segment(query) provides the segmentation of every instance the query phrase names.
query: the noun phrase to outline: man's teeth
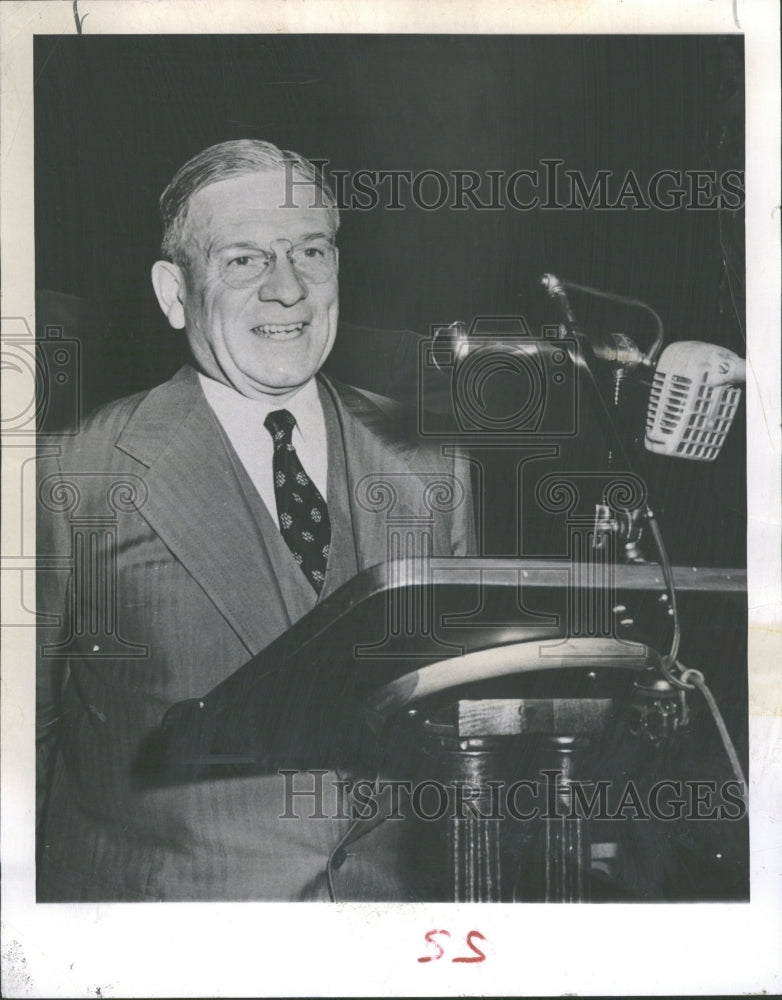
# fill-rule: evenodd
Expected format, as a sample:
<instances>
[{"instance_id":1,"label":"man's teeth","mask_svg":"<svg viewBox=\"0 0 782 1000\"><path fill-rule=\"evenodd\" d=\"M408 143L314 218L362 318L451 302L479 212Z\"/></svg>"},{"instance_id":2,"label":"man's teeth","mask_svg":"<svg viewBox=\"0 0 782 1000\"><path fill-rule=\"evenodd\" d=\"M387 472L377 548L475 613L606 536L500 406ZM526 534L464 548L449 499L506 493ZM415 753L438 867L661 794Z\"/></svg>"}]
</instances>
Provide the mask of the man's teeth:
<instances>
[{"instance_id":1,"label":"man's teeth","mask_svg":"<svg viewBox=\"0 0 782 1000\"><path fill-rule=\"evenodd\" d=\"M265 337L297 333L303 329L304 323L299 321L299 323L281 324L264 324L253 328L253 332Z\"/></svg>"}]
</instances>

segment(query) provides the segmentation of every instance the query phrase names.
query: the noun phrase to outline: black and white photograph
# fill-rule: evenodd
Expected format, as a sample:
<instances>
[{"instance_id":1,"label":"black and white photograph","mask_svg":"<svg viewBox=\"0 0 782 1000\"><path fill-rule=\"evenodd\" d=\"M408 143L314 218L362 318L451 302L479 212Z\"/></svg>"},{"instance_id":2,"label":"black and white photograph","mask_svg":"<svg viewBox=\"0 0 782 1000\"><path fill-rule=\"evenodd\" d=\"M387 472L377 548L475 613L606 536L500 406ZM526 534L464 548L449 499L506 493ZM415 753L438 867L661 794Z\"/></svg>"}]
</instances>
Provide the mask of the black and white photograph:
<instances>
[{"instance_id":1,"label":"black and white photograph","mask_svg":"<svg viewBox=\"0 0 782 1000\"><path fill-rule=\"evenodd\" d=\"M778 397L765 394L778 342L778 230L767 274L769 311L760 323L747 214L767 191L754 142L757 14L745 36L741 4L725 5L720 28L612 30L606 23L470 29L462 17L425 31L383 21L372 31L298 17L295 29L265 29L257 14L206 31L188 24L180 3L165 28L105 14L121 4L56 5L60 31L31 28L28 51L31 225L24 292L3 315L4 406L5 488L20 506L3 544L4 618L26 672L24 836L11 835L11 881L44 935L35 954L6 932L2 975L8 996L240 995L457 993L610 992L757 990L779 986L779 948L757 936L740 961L717 937L754 920L779 929L779 844L768 837L771 762L779 752L778 557ZM46 943L72 917L120 947L126 925L151 947L165 982L85 960ZM368 954L387 954L400 976L339 979L339 926L368 939L367 913L378 921ZM251 934L259 943L221 979L195 944L215 914L233 954ZM662 969L661 942L678 954L694 923L693 946L714 963L682 980ZM513 928L536 943L541 978L514 980ZM196 925L186 974L155 937ZM291 932L334 938L320 978ZM551 957L564 944L574 958L567 972L551 973ZM598 925L617 942L586 951ZM632 984L632 965L645 960L650 978ZM248 971L269 961L271 983Z\"/></svg>"}]
</instances>

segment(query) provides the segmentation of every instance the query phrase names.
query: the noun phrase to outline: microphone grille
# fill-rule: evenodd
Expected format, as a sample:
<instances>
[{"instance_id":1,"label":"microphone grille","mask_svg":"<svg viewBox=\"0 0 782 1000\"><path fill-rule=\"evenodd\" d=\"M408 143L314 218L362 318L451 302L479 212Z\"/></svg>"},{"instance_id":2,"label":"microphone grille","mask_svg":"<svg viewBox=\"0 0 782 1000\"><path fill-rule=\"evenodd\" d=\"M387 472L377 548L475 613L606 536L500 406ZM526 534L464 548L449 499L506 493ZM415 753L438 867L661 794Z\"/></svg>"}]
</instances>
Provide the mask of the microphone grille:
<instances>
[{"instance_id":1,"label":"microphone grille","mask_svg":"<svg viewBox=\"0 0 782 1000\"><path fill-rule=\"evenodd\" d=\"M645 447L651 452L698 461L714 461L719 454L736 413L742 391L738 385L715 385L707 350L714 351L712 346L683 342L672 345L663 353L652 381L646 424Z\"/></svg>"}]
</instances>

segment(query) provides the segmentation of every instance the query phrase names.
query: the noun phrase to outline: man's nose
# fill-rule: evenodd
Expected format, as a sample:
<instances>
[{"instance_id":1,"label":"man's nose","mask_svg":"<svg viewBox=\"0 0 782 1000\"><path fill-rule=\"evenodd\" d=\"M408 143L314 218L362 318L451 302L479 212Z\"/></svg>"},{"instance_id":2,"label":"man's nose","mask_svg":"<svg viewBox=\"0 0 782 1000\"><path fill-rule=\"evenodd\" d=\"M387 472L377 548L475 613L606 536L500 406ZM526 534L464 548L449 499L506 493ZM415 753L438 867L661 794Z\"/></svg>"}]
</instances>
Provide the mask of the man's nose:
<instances>
[{"instance_id":1,"label":"man's nose","mask_svg":"<svg viewBox=\"0 0 782 1000\"><path fill-rule=\"evenodd\" d=\"M271 272L261 284L259 288L258 294L261 301L277 301L286 306L291 306L307 296L307 287L301 280L287 256L289 245L286 241L280 241L283 245L276 247L272 243L272 249L276 255L271 268Z\"/></svg>"}]
</instances>

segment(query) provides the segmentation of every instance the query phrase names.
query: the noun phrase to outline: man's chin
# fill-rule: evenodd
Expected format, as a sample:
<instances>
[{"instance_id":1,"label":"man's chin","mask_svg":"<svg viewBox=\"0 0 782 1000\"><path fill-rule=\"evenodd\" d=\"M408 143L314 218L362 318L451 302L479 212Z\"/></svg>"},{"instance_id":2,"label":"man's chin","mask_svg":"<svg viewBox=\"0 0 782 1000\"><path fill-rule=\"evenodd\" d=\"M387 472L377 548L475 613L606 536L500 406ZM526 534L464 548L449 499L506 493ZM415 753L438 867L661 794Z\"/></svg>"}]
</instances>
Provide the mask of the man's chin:
<instances>
[{"instance_id":1,"label":"man's chin","mask_svg":"<svg viewBox=\"0 0 782 1000\"><path fill-rule=\"evenodd\" d=\"M234 386L244 395L256 398L272 397L280 399L293 395L311 380L317 372L317 368L307 368L300 371L282 373L274 377L270 377L267 372L254 374L248 373L241 379L241 386Z\"/></svg>"}]
</instances>

